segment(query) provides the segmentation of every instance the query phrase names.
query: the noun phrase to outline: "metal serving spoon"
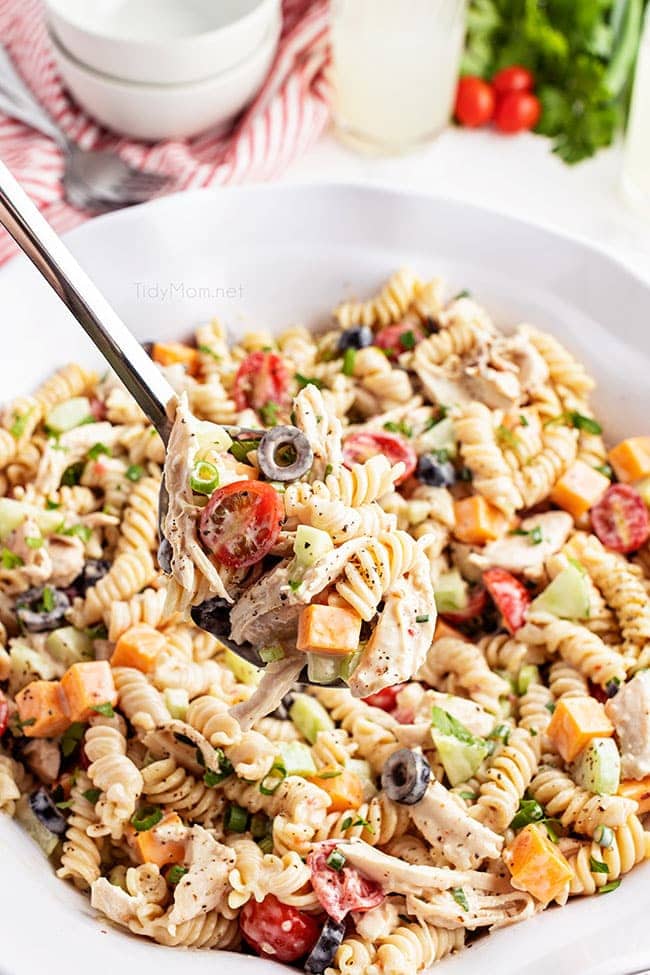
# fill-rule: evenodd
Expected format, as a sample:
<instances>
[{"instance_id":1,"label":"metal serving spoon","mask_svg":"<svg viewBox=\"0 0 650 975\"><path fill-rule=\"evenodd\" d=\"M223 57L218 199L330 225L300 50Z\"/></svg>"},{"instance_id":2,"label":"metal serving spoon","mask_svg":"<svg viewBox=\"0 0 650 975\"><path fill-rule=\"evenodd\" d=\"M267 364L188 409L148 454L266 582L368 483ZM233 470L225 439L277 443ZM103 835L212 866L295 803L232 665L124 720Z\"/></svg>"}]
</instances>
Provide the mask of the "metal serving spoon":
<instances>
[{"instance_id":1,"label":"metal serving spoon","mask_svg":"<svg viewBox=\"0 0 650 975\"><path fill-rule=\"evenodd\" d=\"M134 398L167 445L172 425L166 409L175 394L173 388L29 198L4 164L0 160L0 222L35 266L85 331ZM258 667L266 666L251 643L238 644L231 640L229 606L224 600L213 599L193 609L192 616L197 625L213 635L242 658ZM159 563L164 572L170 573L170 547L161 530L168 503L168 494L162 481L159 502ZM234 439L260 439L266 431L231 427L224 427Z\"/></svg>"}]
</instances>

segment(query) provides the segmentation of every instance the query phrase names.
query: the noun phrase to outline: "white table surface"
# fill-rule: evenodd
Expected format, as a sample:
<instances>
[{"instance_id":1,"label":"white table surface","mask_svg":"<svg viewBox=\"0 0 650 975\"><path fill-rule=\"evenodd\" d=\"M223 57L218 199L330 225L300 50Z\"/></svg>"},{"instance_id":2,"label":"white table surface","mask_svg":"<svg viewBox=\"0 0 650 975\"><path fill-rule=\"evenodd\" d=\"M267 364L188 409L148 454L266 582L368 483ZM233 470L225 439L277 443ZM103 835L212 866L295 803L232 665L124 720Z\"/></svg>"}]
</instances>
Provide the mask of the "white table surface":
<instances>
[{"instance_id":1,"label":"white table surface","mask_svg":"<svg viewBox=\"0 0 650 975\"><path fill-rule=\"evenodd\" d=\"M650 281L650 214L644 217L627 200L620 189L621 146L601 151L593 158L569 167L551 153L549 139L527 134L507 138L487 131L473 131L450 128L434 142L410 155L388 158L372 158L358 155L340 143L330 131L305 155L291 165L279 182L309 183L319 181L358 182L412 190L471 202L578 236L610 252Z\"/></svg>"}]
</instances>

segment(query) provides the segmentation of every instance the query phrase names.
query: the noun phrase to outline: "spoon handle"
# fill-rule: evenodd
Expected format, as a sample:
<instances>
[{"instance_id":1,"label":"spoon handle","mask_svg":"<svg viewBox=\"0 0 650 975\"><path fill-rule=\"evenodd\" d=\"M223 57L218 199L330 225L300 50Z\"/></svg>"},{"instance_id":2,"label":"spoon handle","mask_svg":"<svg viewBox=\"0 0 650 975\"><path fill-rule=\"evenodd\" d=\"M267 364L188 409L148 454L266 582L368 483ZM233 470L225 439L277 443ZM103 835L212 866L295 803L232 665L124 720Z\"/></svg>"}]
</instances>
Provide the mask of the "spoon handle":
<instances>
[{"instance_id":1,"label":"spoon handle","mask_svg":"<svg viewBox=\"0 0 650 975\"><path fill-rule=\"evenodd\" d=\"M166 444L169 438L170 424L165 407L174 394L172 387L78 263L71 253L26 194L4 164L0 161L0 222L58 295L130 392Z\"/></svg>"}]
</instances>

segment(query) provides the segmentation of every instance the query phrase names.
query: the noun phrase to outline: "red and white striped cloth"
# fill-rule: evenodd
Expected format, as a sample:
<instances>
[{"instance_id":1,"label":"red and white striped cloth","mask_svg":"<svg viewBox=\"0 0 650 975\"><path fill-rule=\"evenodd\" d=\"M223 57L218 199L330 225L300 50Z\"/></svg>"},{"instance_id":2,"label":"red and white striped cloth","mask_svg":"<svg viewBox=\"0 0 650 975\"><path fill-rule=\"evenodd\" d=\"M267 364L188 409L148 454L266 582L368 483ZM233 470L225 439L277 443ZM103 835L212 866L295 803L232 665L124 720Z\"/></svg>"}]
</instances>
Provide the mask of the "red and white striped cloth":
<instances>
[{"instance_id":1,"label":"red and white striped cloth","mask_svg":"<svg viewBox=\"0 0 650 975\"><path fill-rule=\"evenodd\" d=\"M81 111L62 88L46 31L40 0L0 0L0 38L22 77L62 129L83 148L115 148L126 159L139 168L173 175L175 190L269 180L281 173L293 159L305 152L322 132L329 118L327 72L328 60L328 0L283 0L283 28L276 59L259 94L231 133L217 137L206 135L189 140L144 144L113 136ZM0 158L6 163L56 230L63 233L92 216L74 208L64 200L61 182L63 163L60 150L50 139L9 118L0 114ZM0 265L16 252L16 246L6 232L0 227Z\"/></svg>"}]
</instances>

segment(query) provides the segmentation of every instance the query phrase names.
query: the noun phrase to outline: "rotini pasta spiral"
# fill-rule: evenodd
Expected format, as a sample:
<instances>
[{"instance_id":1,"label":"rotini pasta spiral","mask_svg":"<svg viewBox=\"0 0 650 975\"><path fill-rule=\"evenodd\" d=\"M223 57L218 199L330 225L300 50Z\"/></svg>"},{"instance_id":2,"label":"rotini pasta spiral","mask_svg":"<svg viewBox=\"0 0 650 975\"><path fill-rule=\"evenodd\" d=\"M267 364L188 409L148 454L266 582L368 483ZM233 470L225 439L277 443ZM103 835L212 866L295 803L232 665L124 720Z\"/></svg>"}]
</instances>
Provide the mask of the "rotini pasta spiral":
<instances>
[{"instance_id":1,"label":"rotini pasta spiral","mask_svg":"<svg viewBox=\"0 0 650 975\"><path fill-rule=\"evenodd\" d=\"M133 550L154 551L158 540L158 503L159 483L155 478L147 477L140 480L130 493L121 524L120 536L116 549L117 555Z\"/></svg>"},{"instance_id":2,"label":"rotini pasta spiral","mask_svg":"<svg viewBox=\"0 0 650 975\"><path fill-rule=\"evenodd\" d=\"M462 410L454 425L464 462L473 474L473 488L508 516L522 506L522 498L512 479L512 474L500 448L497 443L490 411L483 403L474 402Z\"/></svg>"},{"instance_id":3,"label":"rotini pasta spiral","mask_svg":"<svg viewBox=\"0 0 650 975\"><path fill-rule=\"evenodd\" d=\"M575 784L569 776L559 769L548 765L542 765L530 784L530 793L542 806L549 817L558 819L564 827L570 827L579 833L591 836L600 824L614 828L622 826L636 810L636 802L620 796L596 795L590 793Z\"/></svg>"},{"instance_id":4,"label":"rotini pasta spiral","mask_svg":"<svg viewBox=\"0 0 650 975\"><path fill-rule=\"evenodd\" d=\"M76 598L69 616L71 620L78 628L88 627L106 616L110 619L111 605L119 600L127 600L143 589L152 581L155 572L152 557L148 550L138 550L127 552L117 557L110 570L98 583L87 591L85 598Z\"/></svg>"},{"instance_id":5,"label":"rotini pasta spiral","mask_svg":"<svg viewBox=\"0 0 650 975\"><path fill-rule=\"evenodd\" d=\"M61 865L57 872L57 876L62 879L71 879L76 886L87 890L99 876L102 852L102 839L98 840L88 835L88 828L97 823L94 804L85 795L91 791L91 779L83 772L79 771L71 791L71 810L61 857Z\"/></svg>"},{"instance_id":6,"label":"rotini pasta spiral","mask_svg":"<svg viewBox=\"0 0 650 975\"><path fill-rule=\"evenodd\" d=\"M414 564L418 551L416 543L408 534L398 531L389 533L383 532L375 539L370 540L352 557L343 570L343 577L336 584L336 589L340 596L355 609L361 618L368 621L372 619L382 598L396 580L408 572Z\"/></svg>"},{"instance_id":7,"label":"rotini pasta spiral","mask_svg":"<svg viewBox=\"0 0 650 975\"><path fill-rule=\"evenodd\" d=\"M109 834L114 840L119 840L126 825L134 813L136 802L142 792L143 780L140 772L130 759L126 757L126 741L123 733L104 719L93 719L94 723L86 732L84 748L89 761L88 776L94 786L102 791L95 808L99 824L88 826L88 835L96 837Z\"/></svg>"},{"instance_id":8,"label":"rotini pasta spiral","mask_svg":"<svg viewBox=\"0 0 650 975\"><path fill-rule=\"evenodd\" d=\"M470 809L470 814L490 828L503 833L514 817L520 802L537 769L537 756L533 738L527 730L520 728L510 732L507 742L496 754L490 762L486 775L486 781L480 785L479 797L475 806Z\"/></svg>"},{"instance_id":9,"label":"rotini pasta spiral","mask_svg":"<svg viewBox=\"0 0 650 975\"><path fill-rule=\"evenodd\" d=\"M603 847L595 842L581 842L575 850L576 845L572 840L565 841L565 854L574 874L570 887L570 895L593 894L602 887L632 870L634 866L650 856L650 834L646 832L637 816L632 814L624 824L613 830L613 841L609 847ZM607 871L593 871L592 866L594 861L606 864Z\"/></svg>"},{"instance_id":10,"label":"rotini pasta spiral","mask_svg":"<svg viewBox=\"0 0 650 975\"><path fill-rule=\"evenodd\" d=\"M403 268L393 274L382 290L373 298L365 302L344 302L335 309L334 315L340 327L346 329L355 325L384 326L400 320L408 309L416 294L416 289L419 283L417 278L408 268Z\"/></svg>"},{"instance_id":11,"label":"rotini pasta spiral","mask_svg":"<svg viewBox=\"0 0 650 975\"><path fill-rule=\"evenodd\" d=\"M171 812L176 812L185 820L192 823L199 823L205 826L212 826L223 810L224 804L223 797L217 793L215 789L207 787L203 782L190 775L170 757L153 762L142 769L143 795L149 802L160 806Z\"/></svg>"},{"instance_id":12,"label":"rotini pasta spiral","mask_svg":"<svg viewBox=\"0 0 650 975\"><path fill-rule=\"evenodd\" d=\"M612 680L624 681L626 676L626 664L624 658L617 652L602 642L599 637L577 624L546 614L538 613L518 634L519 638L534 643L543 643L551 653L558 653L586 677L603 686Z\"/></svg>"}]
</instances>

